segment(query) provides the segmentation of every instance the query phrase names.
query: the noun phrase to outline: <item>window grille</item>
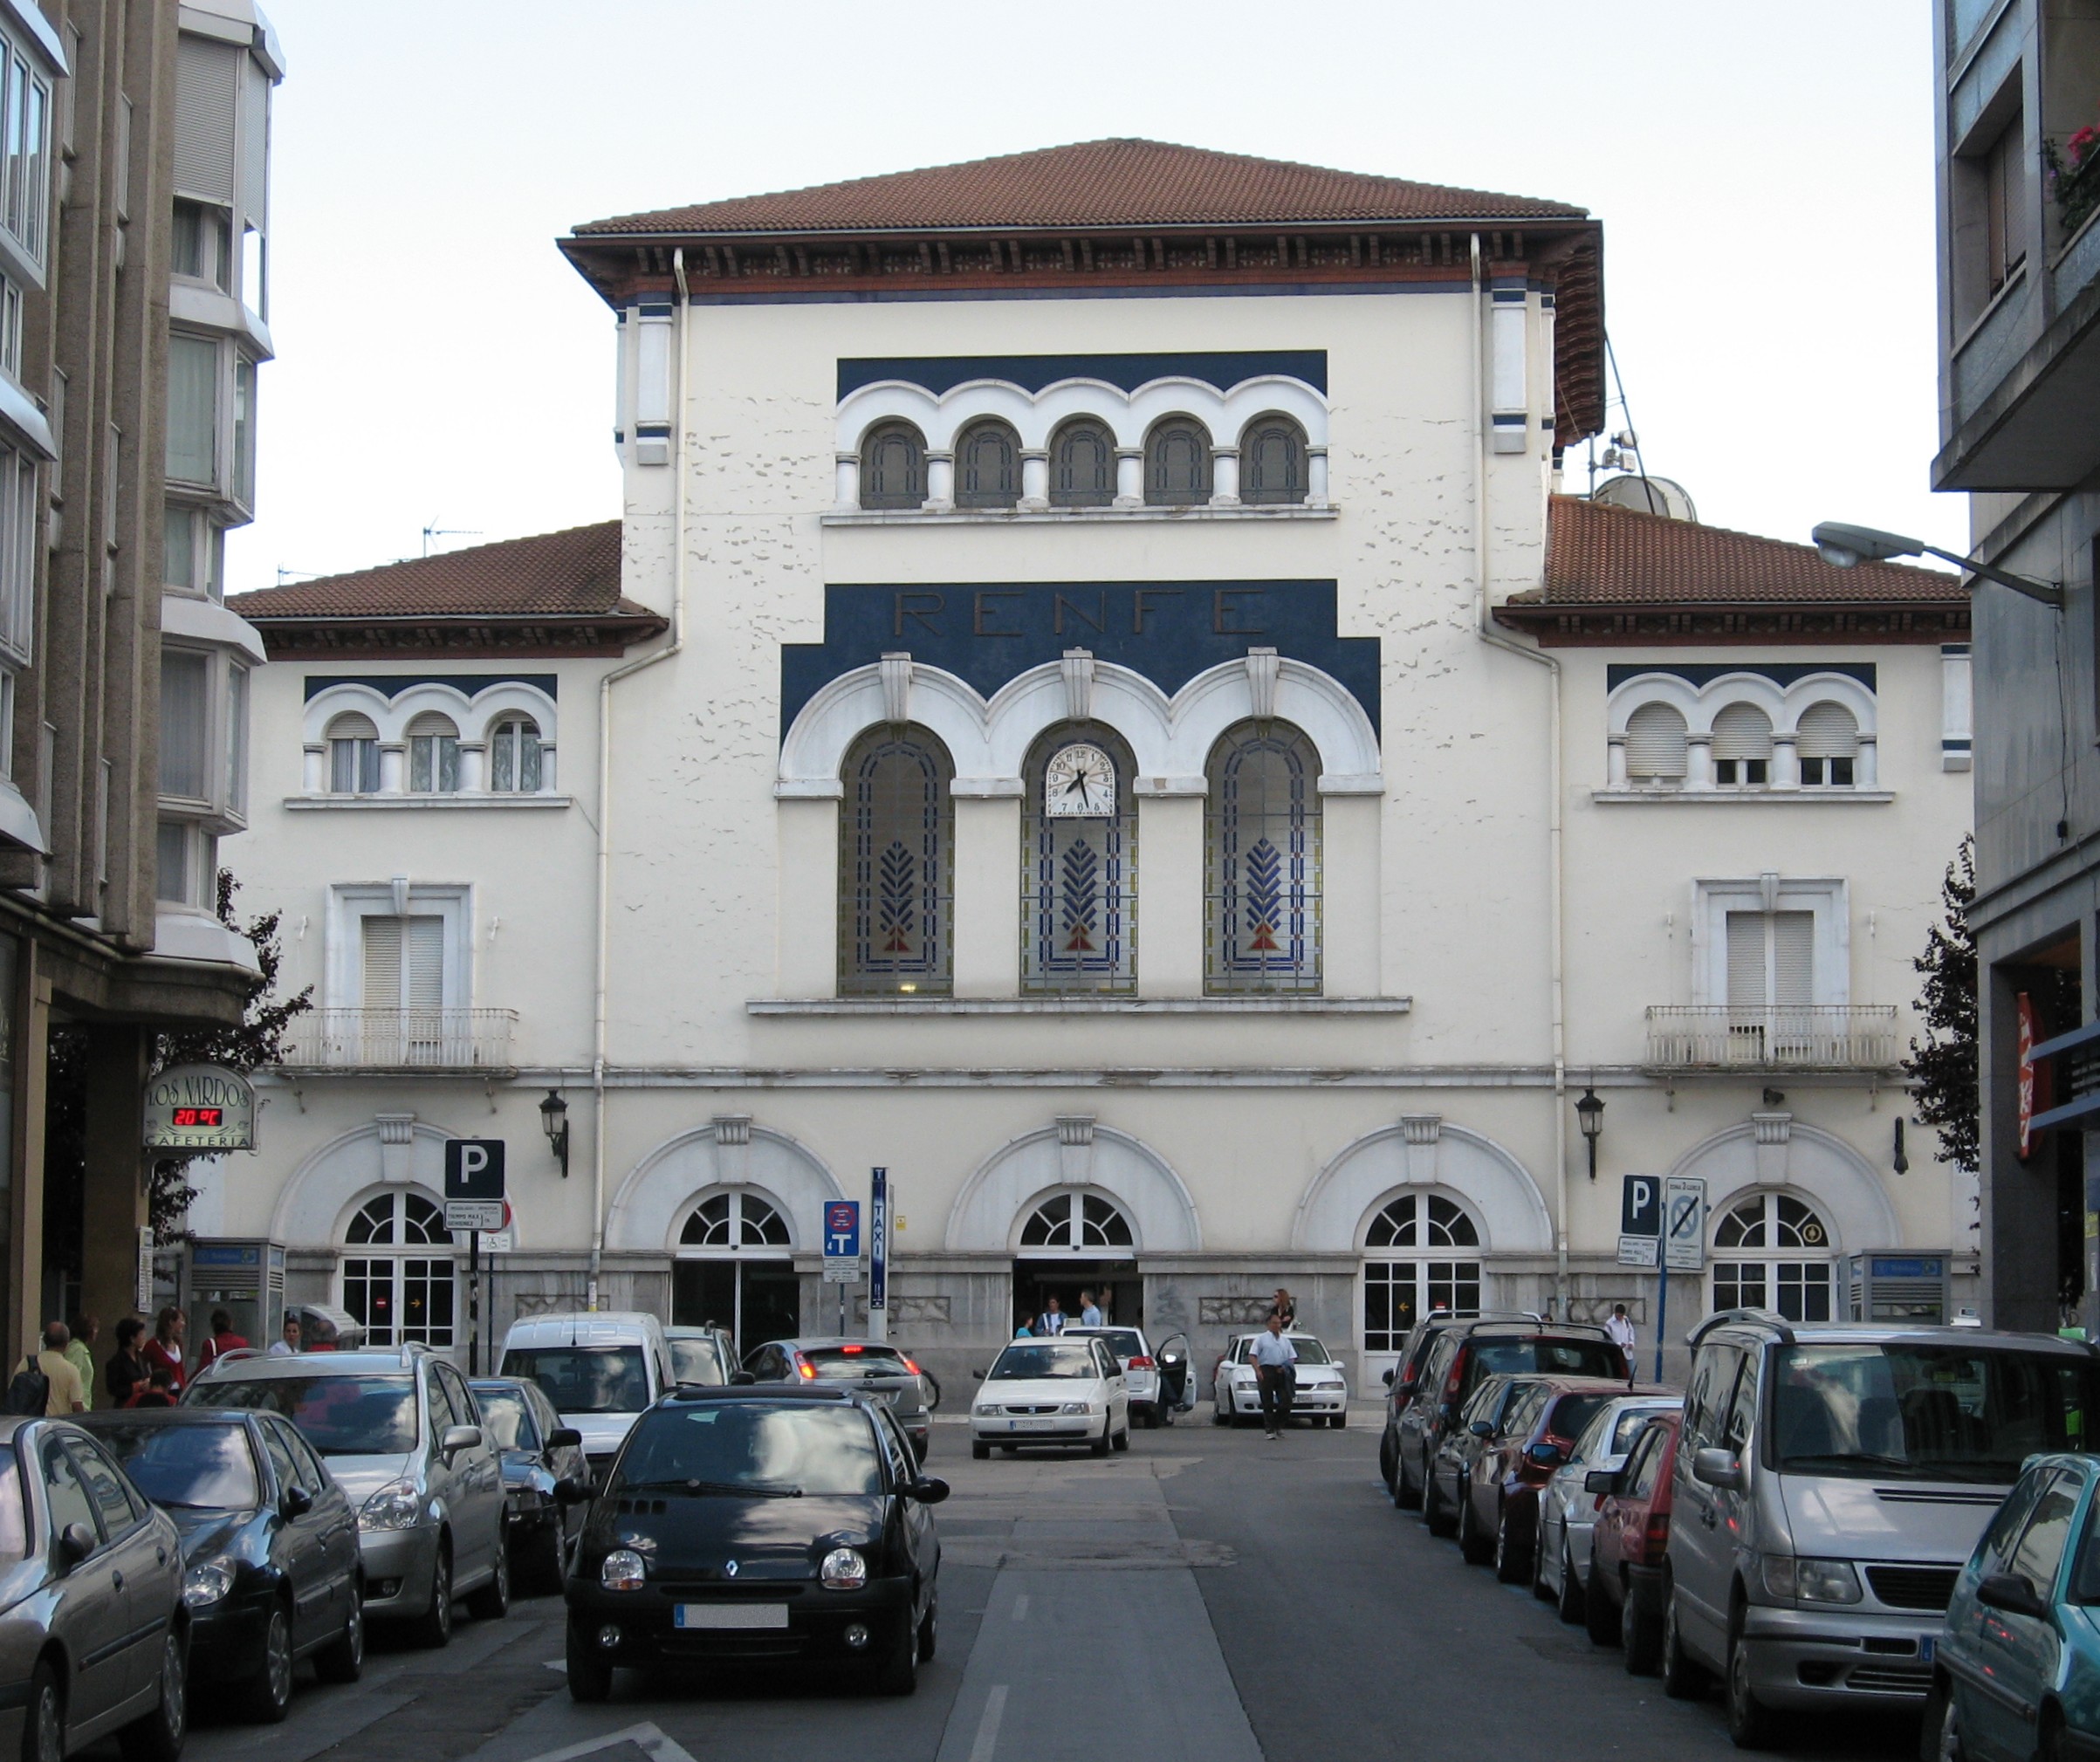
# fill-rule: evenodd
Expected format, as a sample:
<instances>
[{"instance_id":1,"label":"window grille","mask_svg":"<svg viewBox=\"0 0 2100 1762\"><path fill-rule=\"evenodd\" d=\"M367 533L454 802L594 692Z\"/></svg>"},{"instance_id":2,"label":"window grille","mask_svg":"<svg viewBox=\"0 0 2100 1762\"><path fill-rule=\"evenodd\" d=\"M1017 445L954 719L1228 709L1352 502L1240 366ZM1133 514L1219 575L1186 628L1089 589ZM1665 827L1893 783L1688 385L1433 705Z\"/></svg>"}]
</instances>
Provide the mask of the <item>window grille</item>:
<instances>
[{"instance_id":1,"label":"window grille","mask_svg":"<svg viewBox=\"0 0 2100 1762\"><path fill-rule=\"evenodd\" d=\"M1065 723L1040 737L1024 767L1021 867L1022 988L1033 991L1132 992L1136 985L1136 819L1132 788L1136 762L1120 737L1097 723ZM1115 770L1114 812L1098 818L1053 816L1047 812L1046 773L1052 758L1070 745L1095 745L1106 754Z\"/></svg>"},{"instance_id":2,"label":"window grille","mask_svg":"<svg viewBox=\"0 0 2100 1762\"><path fill-rule=\"evenodd\" d=\"M1308 481L1307 443L1302 428L1287 417L1271 415L1259 418L1245 430L1241 442L1240 499L1250 505L1300 504L1307 499Z\"/></svg>"},{"instance_id":3,"label":"window grille","mask_svg":"<svg viewBox=\"0 0 2100 1762\"><path fill-rule=\"evenodd\" d=\"M1321 802L1317 791L1319 758L1305 734L1285 723L1242 723L1219 737L1207 765L1206 990L1214 992L1272 991L1317 994L1321 988Z\"/></svg>"},{"instance_id":4,"label":"window grille","mask_svg":"<svg viewBox=\"0 0 2100 1762\"><path fill-rule=\"evenodd\" d=\"M842 994L947 993L952 987L949 918L951 903L952 763L939 739L923 728L884 726L865 733L849 752L844 768L840 844L840 989Z\"/></svg>"},{"instance_id":5,"label":"window grille","mask_svg":"<svg viewBox=\"0 0 2100 1762\"><path fill-rule=\"evenodd\" d=\"M926 497L923 438L909 424L890 422L875 426L862 441L861 467L861 505L868 509L916 509L923 505Z\"/></svg>"},{"instance_id":6,"label":"window grille","mask_svg":"<svg viewBox=\"0 0 2100 1762\"><path fill-rule=\"evenodd\" d=\"M962 508L1005 509L1014 507L1019 496L1019 443L1016 432L1004 422L985 421L969 426L957 442L956 450L956 503Z\"/></svg>"},{"instance_id":7,"label":"window grille","mask_svg":"<svg viewBox=\"0 0 2100 1762\"><path fill-rule=\"evenodd\" d=\"M1105 425L1088 418L1067 422L1056 431L1052 442L1050 500L1054 507L1105 507L1112 505L1116 493L1116 462L1114 439Z\"/></svg>"},{"instance_id":8,"label":"window grille","mask_svg":"<svg viewBox=\"0 0 2100 1762\"><path fill-rule=\"evenodd\" d=\"M1809 707L1801 716L1796 738L1803 786L1848 787L1854 785L1859 733L1855 717L1843 704L1822 701Z\"/></svg>"},{"instance_id":9,"label":"window grille","mask_svg":"<svg viewBox=\"0 0 2100 1762\"><path fill-rule=\"evenodd\" d=\"M1170 418L1157 424L1148 436L1145 462L1145 501L1151 505L1194 505L1207 503L1211 494L1211 436L1200 424L1190 418Z\"/></svg>"},{"instance_id":10,"label":"window grille","mask_svg":"<svg viewBox=\"0 0 2100 1762\"><path fill-rule=\"evenodd\" d=\"M1657 703L1640 706L1628 718L1625 745L1628 779L1638 786L1667 786L1683 783L1687 765L1687 727L1685 717L1673 705Z\"/></svg>"}]
</instances>

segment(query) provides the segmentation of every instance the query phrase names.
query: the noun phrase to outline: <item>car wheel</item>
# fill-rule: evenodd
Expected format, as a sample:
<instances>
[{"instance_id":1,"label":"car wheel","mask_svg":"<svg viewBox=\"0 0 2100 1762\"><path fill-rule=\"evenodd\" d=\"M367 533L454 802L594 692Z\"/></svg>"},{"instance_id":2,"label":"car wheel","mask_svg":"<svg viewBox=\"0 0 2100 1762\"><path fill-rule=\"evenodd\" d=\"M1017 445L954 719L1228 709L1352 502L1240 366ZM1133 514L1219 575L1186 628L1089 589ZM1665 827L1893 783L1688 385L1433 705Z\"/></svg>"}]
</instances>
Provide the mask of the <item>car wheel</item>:
<instances>
[{"instance_id":1,"label":"car wheel","mask_svg":"<svg viewBox=\"0 0 2100 1762\"><path fill-rule=\"evenodd\" d=\"M1513 1585L1525 1583L1529 1576L1531 1561L1522 1538L1517 1532L1518 1525L1505 1502L1499 1509L1493 1546L1493 1561L1499 1582Z\"/></svg>"},{"instance_id":2,"label":"car wheel","mask_svg":"<svg viewBox=\"0 0 2100 1762\"><path fill-rule=\"evenodd\" d=\"M1534 1599L1543 1603L1552 1603L1555 1599L1555 1588L1547 1577L1547 1561L1555 1557L1549 1550L1545 1535L1541 1533L1534 1537L1530 1551L1531 1562L1530 1587Z\"/></svg>"},{"instance_id":3,"label":"car wheel","mask_svg":"<svg viewBox=\"0 0 2100 1762\"><path fill-rule=\"evenodd\" d=\"M919 1624L917 1631L917 1659L922 1663L932 1662L937 1654L938 1601L937 1589L929 1600L926 1611Z\"/></svg>"},{"instance_id":4,"label":"car wheel","mask_svg":"<svg viewBox=\"0 0 2100 1762\"><path fill-rule=\"evenodd\" d=\"M566 1625L566 1669L568 1690L573 1701L580 1704L600 1704L609 1697L614 1671L613 1664L573 1618Z\"/></svg>"},{"instance_id":5,"label":"car wheel","mask_svg":"<svg viewBox=\"0 0 2100 1762\"><path fill-rule=\"evenodd\" d=\"M1453 1534L1458 1527L1458 1518L1446 1512L1432 1467L1425 1473L1422 1500L1422 1512L1425 1527L1431 1535L1446 1538Z\"/></svg>"},{"instance_id":6,"label":"car wheel","mask_svg":"<svg viewBox=\"0 0 2100 1762\"><path fill-rule=\"evenodd\" d=\"M1560 1553L1560 1586L1557 1601L1557 1612L1561 1621L1572 1625L1582 1621L1585 1614L1583 1587L1575 1570L1569 1546L1564 1536Z\"/></svg>"},{"instance_id":7,"label":"car wheel","mask_svg":"<svg viewBox=\"0 0 2100 1762\"><path fill-rule=\"evenodd\" d=\"M409 1631L414 1644L427 1649L442 1649L449 1644L453 1625L451 1563L447 1547L441 1539L434 1565L429 1602L425 1611L412 1621Z\"/></svg>"},{"instance_id":8,"label":"car wheel","mask_svg":"<svg viewBox=\"0 0 2100 1762\"><path fill-rule=\"evenodd\" d=\"M489 1583L472 1594L468 1600L470 1613L478 1620L502 1620L508 1615L511 1600L511 1570L508 1547L499 1540L495 1554L493 1574Z\"/></svg>"},{"instance_id":9,"label":"car wheel","mask_svg":"<svg viewBox=\"0 0 2100 1762\"><path fill-rule=\"evenodd\" d=\"M1328 1420L1329 1429L1346 1429L1347 1421L1346 1410L1331 1415Z\"/></svg>"},{"instance_id":10,"label":"car wheel","mask_svg":"<svg viewBox=\"0 0 2100 1762\"><path fill-rule=\"evenodd\" d=\"M21 1762L64 1762L64 1700L56 1669L49 1659L38 1661L31 1678L21 1741Z\"/></svg>"},{"instance_id":11,"label":"car wheel","mask_svg":"<svg viewBox=\"0 0 2100 1762\"><path fill-rule=\"evenodd\" d=\"M182 1634L171 1627L162 1643L156 1706L150 1711L119 1731L120 1748L127 1762L177 1762L187 1736L187 1662Z\"/></svg>"},{"instance_id":12,"label":"car wheel","mask_svg":"<svg viewBox=\"0 0 2100 1762\"><path fill-rule=\"evenodd\" d=\"M1462 1482L1458 1491L1459 1500L1457 1534L1462 1558L1470 1565L1488 1564L1495 1553L1495 1537L1483 1531L1476 1512L1470 1482Z\"/></svg>"},{"instance_id":13,"label":"car wheel","mask_svg":"<svg viewBox=\"0 0 2100 1762\"><path fill-rule=\"evenodd\" d=\"M1231 1415L1228 1408L1218 1402L1214 1394L1212 1423L1217 1426L1225 1426L1231 1423Z\"/></svg>"},{"instance_id":14,"label":"car wheel","mask_svg":"<svg viewBox=\"0 0 2100 1762\"><path fill-rule=\"evenodd\" d=\"M1633 1585L1628 1584L1621 1611L1621 1642L1625 1668L1629 1675L1649 1676L1655 1674L1657 1666L1660 1638L1657 1622L1642 1609Z\"/></svg>"},{"instance_id":15,"label":"car wheel","mask_svg":"<svg viewBox=\"0 0 2100 1762\"><path fill-rule=\"evenodd\" d=\"M1936 1679L1927 1699L1921 1725L1920 1753L1925 1762L1966 1762L1967 1752L1960 1730L1958 1709L1946 1678Z\"/></svg>"},{"instance_id":16,"label":"car wheel","mask_svg":"<svg viewBox=\"0 0 2100 1762\"><path fill-rule=\"evenodd\" d=\"M1738 1749L1760 1750L1771 1748L1777 1736L1777 1720L1773 1711L1757 1698L1751 1683L1748 1648L1741 1631L1740 1614L1729 1635L1725 1694L1729 1736Z\"/></svg>"},{"instance_id":17,"label":"car wheel","mask_svg":"<svg viewBox=\"0 0 2100 1762\"><path fill-rule=\"evenodd\" d=\"M1407 1476L1405 1462L1396 1447L1396 1468L1397 1477L1393 1496L1396 1507L1403 1511L1420 1511L1423 1505L1422 1488Z\"/></svg>"},{"instance_id":18,"label":"car wheel","mask_svg":"<svg viewBox=\"0 0 2100 1762\"><path fill-rule=\"evenodd\" d=\"M535 1560L531 1579L543 1594L560 1594L566 1574L567 1557L565 1532L558 1521L546 1532L544 1542L534 1550Z\"/></svg>"},{"instance_id":19,"label":"car wheel","mask_svg":"<svg viewBox=\"0 0 2100 1762\"><path fill-rule=\"evenodd\" d=\"M1104 1416L1103 1432L1100 1437L1090 1441L1088 1448L1095 1457L1107 1457L1112 1447L1112 1439L1108 1428L1108 1422Z\"/></svg>"},{"instance_id":20,"label":"car wheel","mask_svg":"<svg viewBox=\"0 0 2100 1762\"><path fill-rule=\"evenodd\" d=\"M979 1461L988 1460L991 1454L991 1444L985 1441L973 1440L971 1446L971 1452L972 1459Z\"/></svg>"},{"instance_id":21,"label":"car wheel","mask_svg":"<svg viewBox=\"0 0 2100 1762\"><path fill-rule=\"evenodd\" d=\"M1702 1698L1707 1685L1707 1673L1685 1652L1681 1640L1679 1607L1674 1594L1674 1584L1666 1578L1664 1588L1664 1609L1661 1629L1659 1669L1665 1695L1677 1700Z\"/></svg>"},{"instance_id":22,"label":"car wheel","mask_svg":"<svg viewBox=\"0 0 2100 1762\"><path fill-rule=\"evenodd\" d=\"M1125 1452L1129 1450L1130 1444L1129 1430L1127 1423L1125 1427L1119 1432L1115 1434L1113 1442L1113 1449L1118 1452Z\"/></svg>"},{"instance_id":23,"label":"car wheel","mask_svg":"<svg viewBox=\"0 0 2100 1762\"><path fill-rule=\"evenodd\" d=\"M896 1631L885 1656L876 1664L875 1680L877 1692L884 1696L906 1697L916 1692L919 1635L908 1614L896 1623Z\"/></svg>"},{"instance_id":24,"label":"car wheel","mask_svg":"<svg viewBox=\"0 0 2100 1762\"><path fill-rule=\"evenodd\" d=\"M353 1580L351 1587L351 1608L340 1635L315 1656L316 1673L323 1682L340 1684L355 1683L361 1677L366 1637L361 1586Z\"/></svg>"},{"instance_id":25,"label":"car wheel","mask_svg":"<svg viewBox=\"0 0 2100 1762\"><path fill-rule=\"evenodd\" d=\"M1611 1601L1604 1587L1605 1581L1593 1553L1585 1583L1584 1603L1586 1630L1593 1643L1606 1647L1616 1645L1621 1638L1621 1625L1617 1610Z\"/></svg>"},{"instance_id":26,"label":"car wheel","mask_svg":"<svg viewBox=\"0 0 2100 1762\"><path fill-rule=\"evenodd\" d=\"M1399 1477L1397 1453L1389 1428L1382 1432L1378 1457L1379 1472L1389 1494L1397 1499Z\"/></svg>"},{"instance_id":27,"label":"car wheel","mask_svg":"<svg viewBox=\"0 0 2100 1762\"><path fill-rule=\"evenodd\" d=\"M263 1634L260 1662L247 1687L246 1711L252 1721L267 1724L281 1723L288 1714L292 1695L293 1664L290 1612L280 1603L271 1609Z\"/></svg>"}]
</instances>

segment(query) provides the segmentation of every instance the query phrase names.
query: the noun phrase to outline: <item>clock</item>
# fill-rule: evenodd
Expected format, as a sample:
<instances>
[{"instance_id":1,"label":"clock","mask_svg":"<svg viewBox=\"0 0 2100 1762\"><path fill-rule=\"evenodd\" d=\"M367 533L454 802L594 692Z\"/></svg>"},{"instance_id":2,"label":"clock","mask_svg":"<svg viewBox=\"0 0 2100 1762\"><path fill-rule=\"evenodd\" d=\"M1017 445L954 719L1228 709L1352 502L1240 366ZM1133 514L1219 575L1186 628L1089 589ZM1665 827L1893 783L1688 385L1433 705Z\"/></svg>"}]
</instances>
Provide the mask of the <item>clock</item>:
<instances>
[{"instance_id":1,"label":"clock","mask_svg":"<svg viewBox=\"0 0 2100 1762\"><path fill-rule=\"evenodd\" d=\"M1115 776L1113 760L1096 745L1077 744L1061 749L1050 757L1044 777L1044 812L1047 817L1109 818L1115 811Z\"/></svg>"}]
</instances>

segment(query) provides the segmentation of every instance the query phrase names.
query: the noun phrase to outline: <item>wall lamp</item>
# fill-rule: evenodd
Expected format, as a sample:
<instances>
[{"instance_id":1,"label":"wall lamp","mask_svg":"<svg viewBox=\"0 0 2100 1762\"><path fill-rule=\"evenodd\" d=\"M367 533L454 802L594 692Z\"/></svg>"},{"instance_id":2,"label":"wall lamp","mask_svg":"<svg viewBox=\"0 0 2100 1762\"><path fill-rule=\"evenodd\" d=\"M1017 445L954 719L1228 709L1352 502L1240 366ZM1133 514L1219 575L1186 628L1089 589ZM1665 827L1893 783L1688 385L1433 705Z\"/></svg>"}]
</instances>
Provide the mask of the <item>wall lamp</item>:
<instances>
[{"instance_id":1,"label":"wall lamp","mask_svg":"<svg viewBox=\"0 0 2100 1762\"><path fill-rule=\"evenodd\" d=\"M1602 1117L1606 1103L1594 1093L1594 1088L1586 1087L1584 1093L1574 1104L1587 1148L1589 1177L1593 1182L1597 1178L1597 1147L1602 1130Z\"/></svg>"},{"instance_id":2,"label":"wall lamp","mask_svg":"<svg viewBox=\"0 0 2100 1762\"><path fill-rule=\"evenodd\" d=\"M2064 604L2062 586L2000 569L1993 565L1934 546L1921 540L1875 529L1833 522L1817 524L1810 536L1823 561L1837 568L1850 568L1863 560L1886 560L1901 557L1929 555L1953 564L1977 577L1996 583L2061 612Z\"/></svg>"},{"instance_id":3,"label":"wall lamp","mask_svg":"<svg viewBox=\"0 0 2100 1762\"><path fill-rule=\"evenodd\" d=\"M557 1091L551 1088L539 1107L545 1131L565 1179L569 1176L570 1128L567 1120L567 1105Z\"/></svg>"}]
</instances>

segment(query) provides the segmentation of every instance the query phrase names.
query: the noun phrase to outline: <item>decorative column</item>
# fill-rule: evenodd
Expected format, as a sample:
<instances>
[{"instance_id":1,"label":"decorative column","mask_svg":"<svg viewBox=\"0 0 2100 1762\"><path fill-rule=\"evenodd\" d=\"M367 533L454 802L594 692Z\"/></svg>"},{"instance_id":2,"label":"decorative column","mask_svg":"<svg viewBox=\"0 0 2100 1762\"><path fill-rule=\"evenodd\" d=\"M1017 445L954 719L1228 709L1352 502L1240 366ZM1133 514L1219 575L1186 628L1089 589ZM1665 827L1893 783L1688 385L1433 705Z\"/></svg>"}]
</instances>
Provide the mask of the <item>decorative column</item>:
<instances>
[{"instance_id":1,"label":"decorative column","mask_svg":"<svg viewBox=\"0 0 2100 1762\"><path fill-rule=\"evenodd\" d=\"M835 456L835 505L840 511L858 510L860 499L860 461L857 453L841 453Z\"/></svg>"},{"instance_id":2,"label":"decorative column","mask_svg":"<svg viewBox=\"0 0 2100 1762\"><path fill-rule=\"evenodd\" d=\"M1049 508L1049 460L1047 452L1024 450L1021 454L1021 494L1018 506L1021 511L1044 511Z\"/></svg>"},{"instance_id":3,"label":"decorative column","mask_svg":"<svg viewBox=\"0 0 2100 1762\"><path fill-rule=\"evenodd\" d=\"M1855 764L1855 788L1873 789L1878 787L1877 755L1877 739L1873 732L1862 732L1858 737ZM1966 753L1963 764L1958 767L1946 763L1943 747L1943 769L1967 769Z\"/></svg>"},{"instance_id":4,"label":"decorative column","mask_svg":"<svg viewBox=\"0 0 2100 1762\"><path fill-rule=\"evenodd\" d=\"M954 505L954 470L952 454L930 451L925 455L928 493L923 506L926 511L952 511Z\"/></svg>"},{"instance_id":5,"label":"decorative column","mask_svg":"<svg viewBox=\"0 0 2100 1762\"><path fill-rule=\"evenodd\" d=\"M540 792L552 794L557 792L557 748L552 743L543 743L541 749L541 778Z\"/></svg>"},{"instance_id":6,"label":"decorative column","mask_svg":"<svg viewBox=\"0 0 2100 1762\"><path fill-rule=\"evenodd\" d=\"M1240 505L1239 487L1239 449L1235 447L1220 447L1212 449L1213 491L1210 505L1222 507L1236 507Z\"/></svg>"},{"instance_id":7,"label":"decorative column","mask_svg":"<svg viewBox=\"0 0 2100 1762\"><path fill-rule=\"evenodd\" d=\"M405 744L399 743L383 743L380 749L380 791L384 793L400 793L405 787L406 756Z\"/></svg>"},{"instance_id":8,"label":"decorative column","mask_svg":"<svg viewBox=\"0 0 2100 1762\"><path fill-rule=\"evenodd\" d=\"M485 743L469 744L463 741L458 747L458 787L461 793L484 793L487 788L487 747Z\"/></svg>"},{"instance_id":9,"label":"decorative column","mask_svg":"<svg viewBox=\"0 0 2100 1762\"><path fill-rule=\"evenodd\" d=\"M1712 788L1714 778L1711 731L1695 731L1687 735L1687 767L1686 787L1699 789Z\"/></svg>"},{"instance_id":10,"label":"decorative column","mask_svg":"<svg viewBox=\"0 0 2100 1762\"><path fill-rule=\"evenodd\" d=\"M1116 493L1113 505L1119 508L1136 508L1143 506L1143 456L1142 449L1118 449L1116 454Z\"/></svg>"},{"instance_id":11,"label":"decorative column","mask_svg":"<svg viewBox=\"0 0 2100 1762\"><path fill-rule=\"evenodd\" d=\"M1622 733L1614 733L1608 737L1608 764L1607 788L1621 789L1628 786L1628 775L1625 736Z\"/></svg>"},{"instance_id":12,"label":"decorative column","mask_svg":"<svg viewBox=\"0 0 2100 1762\"><path fill-rule=\"evenodd\" d=\"M1324 446L1307 446L1308 473L1307 505L1325 506L1329 498L1328 449Z\"/></svg>"},{"instance_id":13,"label":"decorative column","mask_svg":"<svg viewBox=\"0 0 2100 1762\"><path fill-rule=\"evenodd\" d=\"M305 793L315 794L325 792L328 787L327 750L325 743L306 744L304 751L303 787Z\"/></svg>"},{"instance_id":14,"label":"decorative column","mask_svg":"<svg viewBox=\"0 0 2100 1762\"><path fill-rule=\"evenodd\" d=\"M1774 734L1769 786L1784 789L1799 788L1801 780L1797 749L1797 735L1792 731L1779 731Z\"/></svg>"}]
</instances>

